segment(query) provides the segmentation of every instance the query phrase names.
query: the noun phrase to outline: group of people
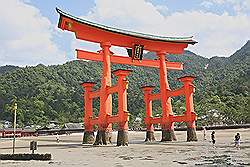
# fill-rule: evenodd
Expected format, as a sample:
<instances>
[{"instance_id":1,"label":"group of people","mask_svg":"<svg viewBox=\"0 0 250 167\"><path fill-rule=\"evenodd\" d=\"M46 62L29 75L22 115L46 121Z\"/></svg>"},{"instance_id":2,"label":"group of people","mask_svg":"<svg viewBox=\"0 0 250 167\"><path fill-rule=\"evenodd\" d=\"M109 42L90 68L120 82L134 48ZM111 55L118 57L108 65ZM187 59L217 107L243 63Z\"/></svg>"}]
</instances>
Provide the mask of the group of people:
<instances>
[{"instance_id":1,"label":"group of people","mask_svg":"<svg viewBox=\"0 0 250 167\"><path fill-rule=\"evenodd\" d=\"M235 136L234 140L235 144L235 147L239 149L240 147L240 135L238 132ZM211 140L213 144L214 147L216 142L215 135L215 131L212 131L211 136ZM203 127L203 135L205 141L206 139L206 129L207 128Z\"/></svg>"}]
</instances>

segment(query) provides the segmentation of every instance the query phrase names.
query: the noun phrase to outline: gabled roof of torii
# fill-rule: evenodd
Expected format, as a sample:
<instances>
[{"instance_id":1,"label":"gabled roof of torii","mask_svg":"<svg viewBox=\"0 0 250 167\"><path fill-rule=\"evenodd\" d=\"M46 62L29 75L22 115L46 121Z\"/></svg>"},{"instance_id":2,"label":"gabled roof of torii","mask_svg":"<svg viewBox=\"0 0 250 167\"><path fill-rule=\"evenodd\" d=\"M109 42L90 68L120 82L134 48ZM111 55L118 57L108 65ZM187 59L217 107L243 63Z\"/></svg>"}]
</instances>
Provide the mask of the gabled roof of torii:
<instances>
[{"instance_id":1,"label":"gabled roof of torii","mask_svg":"<svg viewBox=\"0 0 250 167\"><path fill-rule=\"evenodd\" d=\"M191 38L193 37L167 37L147 34L124 30L96 23L80 18L71 15L57 8L55 9L60 15L58 27L64 30L75 32L76 38L93 42L109 42L113 45L124 47L132 48L134 44L139 44L144 45L144 49L151 51L165 51L169 53L182 53L184 49L189 44L193 44L198 43Z\"/></svg>"}]
</instances>

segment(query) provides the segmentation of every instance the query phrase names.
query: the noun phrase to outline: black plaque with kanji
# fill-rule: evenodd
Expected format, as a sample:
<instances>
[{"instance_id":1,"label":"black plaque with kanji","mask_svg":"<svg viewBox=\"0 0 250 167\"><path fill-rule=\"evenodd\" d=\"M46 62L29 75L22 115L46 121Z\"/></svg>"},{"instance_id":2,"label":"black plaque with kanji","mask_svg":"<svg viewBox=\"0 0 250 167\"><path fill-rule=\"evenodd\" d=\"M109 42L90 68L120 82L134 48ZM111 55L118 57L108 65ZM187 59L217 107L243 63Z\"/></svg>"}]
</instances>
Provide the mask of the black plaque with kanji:
<instances>
[{"instance_id":1,"label":"black plaque with kanji","mask_svg":"<svg viewBox=\"0 0 250 167\"><path fill-rule=\"evenodd\" d=\"M142 60L143 50L144 46L142 45L135 44L133 50L132 59L135 60Z\"/></svg>"}]
</instances>

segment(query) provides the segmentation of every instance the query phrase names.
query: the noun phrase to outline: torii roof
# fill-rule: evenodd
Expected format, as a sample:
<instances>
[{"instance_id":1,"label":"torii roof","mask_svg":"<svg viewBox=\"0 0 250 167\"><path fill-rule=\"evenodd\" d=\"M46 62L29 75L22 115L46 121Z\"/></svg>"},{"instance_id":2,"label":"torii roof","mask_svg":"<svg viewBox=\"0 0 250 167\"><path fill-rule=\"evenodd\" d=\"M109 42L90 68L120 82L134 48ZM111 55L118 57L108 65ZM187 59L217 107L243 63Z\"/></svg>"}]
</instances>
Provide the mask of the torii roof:
<instances>
[{"instance_id":1,"label":"torii roof","mask_svg":"<svg viewBox=\"0 0 250 167\"><path fill-rule=\"evenodd\" d=\"M121 47L132 48L134 44L139 44L144 45L144 50L155 51L165 51L169 53L182 53L184 49L189 44L193 44L198 43L191 38L193 37L167 37L147 34L124 30L96 23L80 18L76 17L64 12L56 7L56 10L60 15L58 27L64 30L75 32L76 38L84 40L98 43L105 42L109 42L113 45L119 46Z\"/></svg>"}]
</instances>

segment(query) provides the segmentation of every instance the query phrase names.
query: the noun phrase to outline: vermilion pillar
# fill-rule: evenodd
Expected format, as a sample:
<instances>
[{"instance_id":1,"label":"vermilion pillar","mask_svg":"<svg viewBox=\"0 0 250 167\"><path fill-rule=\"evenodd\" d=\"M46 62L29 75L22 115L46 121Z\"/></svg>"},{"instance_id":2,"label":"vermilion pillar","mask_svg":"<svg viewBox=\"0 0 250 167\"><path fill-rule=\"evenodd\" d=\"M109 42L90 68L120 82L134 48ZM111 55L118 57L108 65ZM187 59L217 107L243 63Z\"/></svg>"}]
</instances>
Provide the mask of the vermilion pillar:
<instances>
[{"instance_id":1,"label":"vermilion pillar","mask_svg":"<svg viewBox=\"0 0 250 167\"><path fill-rule=\"evenodd\" d=\"M94 142L94 137L93 126L91 122L92 122L93 111L92 102L93 101L91 97L90 99L90 95L89 97L91 90L92 92L93 87L95 84L94 82L85 82L81 84L84 90L85 90L84 97L84 103L85 101L84 108L84 124L85 128L83 140L83 144L93 144Z\"/></svg>"},{"instance_id":2,"label":"vermilion pillar","mask_svg":"<svg viewBox=\"0 0 250 167\"><path fill-rule=\"evenodd\" d=\"M151 122L152 116L153 118L152 111L152 100L150 98L150 93L151 95L153 88L154 90L154 86L146 86L142 87L142 88L144 92L144 99L146 110L146 114L145 121L144 121L146 125L146 137L145 141L153 141L155 140L154 133L154 128L152 123Z\"/></svg>"},{"instance_id":3,"label":"vermilion pillar","mask_svg":"<svg viewBox=\"0 0 250 167\"><path fill-rule=\"evenodd\" d=\"M107 120L107 116L111 116L112 112L112 95L107 93L107 88L111 86L111 68L110 55L110 51L109 49L111 46L110 42L102 42L101 45L103 57L103 72L101 84L100 95L100 110L98 122L98 130L96 139L95 144L106 144L111 143L112 129L112 123L108 123Z\"/></svg>"},{"instance_id":4,"label":"vermilion pillar","mask_svg":"<svg viewBox=\"0 0 250 167\"><path fill-rule=\"evenodd\" d=\"M187 76L179 78L180 81L183 82L184 86L184 92L186 100L186 110L185 114L187 126L187 141L197 141L196 130L195 124L196 116L195 111L194 113L193 98L193 94L195 90L195 88L193 84L192 83L195 77L191 76Z\"/></svg>"},{"instance_id":5,"label":"vermilion pillar","mask_svg":"<svg viewBox=\"0 0 250 167\"><path fill-rule=\"evenodd\" d=\"M167 72L166 62L165 57L166 53L164 52L157 52L157 55L160 59L160 92L161 96L162 112L162 121L161 125L162 129L162 140L160 141L169 141L176 140L176 138L174 132L174 123L170 121L170 115L173 115L171 104L171 97L168 96L168 91L170 91L170 88L168 83Z\"/></svg>"},{"instance_id":6,"label":"vermilion pillar","mask_svg":"<svg viewBox=\"0 0 250 167\"><path fill-rule=\"evenodd\" d=\"M118 110L119 126L117 140L117 146L122 146L120 145L127 146L128 144L128 128L129 114L127 110L127 92L128 82L126 78L126 76L128 76L131 71L132 70L117 70L113 72L114 74L114 75L118 76L117 88L118 90Z\"/></svg>"}]
</instances>

